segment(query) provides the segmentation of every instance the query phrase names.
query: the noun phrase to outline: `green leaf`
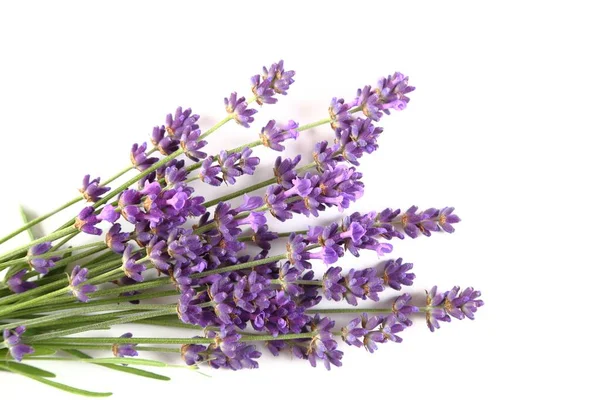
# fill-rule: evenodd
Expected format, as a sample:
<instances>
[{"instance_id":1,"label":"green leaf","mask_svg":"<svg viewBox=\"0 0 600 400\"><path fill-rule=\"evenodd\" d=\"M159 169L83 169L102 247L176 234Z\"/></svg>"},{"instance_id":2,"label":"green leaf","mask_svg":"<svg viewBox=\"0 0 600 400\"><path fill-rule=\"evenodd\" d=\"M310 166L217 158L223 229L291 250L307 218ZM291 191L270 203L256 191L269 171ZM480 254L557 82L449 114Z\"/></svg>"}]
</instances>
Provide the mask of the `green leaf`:
<instances>
[{"instance_id":1,"label":"green leaf","mask_svg":"<svg viewBox=\"0 0 600 400\"><path fill-rule=\"evenodd\" d=\"M30 222L29 218L26 213L24 207L21 205L19 205L19 210L24 224L28 224ZM36 239L36 238L31 227L26 230L28 234L31 241L37 240Z\"/></svg>"},{"instance_id":2,"label":"green leaf","mask_svg":"<svg viewBox=\"0 0 600 400\"><path fill-rule=\"evenodd\" d=\"M6 361L6 365L15 370L17 370L25 374L34 375L42 377L50 378L54 378L57 376L53 373L27 364L16 362L10 361Z\"/></svg>"},{"instance_id":3,"label":"green leaf","mask_svg":"<svg viewBox=\"0 0 600 400\"><path fill-rule=\"evenodd\" d=\"M136 368L121 365L99 364L98 365L106 368L123 372L144 377L157 380L168 381L171 379L167 376L162 375L147 371ZM77 350L70 349L68 350L62 350L76 357L84 359L93 359L89 355Z\"/></svg>"},{"instance_id":4,"label":"green leaf","mask_svg":"<svg viewBox=\"0 0 600 400\"><path fill-rule=\"evenodd\" d=\"M79 395L90 397L107 397L113 394L109 392L97 392L89 391L77 388L64 384L52 381L42 377L21 372L15 369L11 366L8 366L7 369L13 372L29 378L52 387L74 394Z\"/></svg>"},{"instance_id":5,"label":"green leaf","mask_svg":"<svg viewBox=\"0 0 600 400\"><path fill-rule=\"evenodd\" d=\"M50 356L56 354L57 350L49 347L45 347L40 345L35 345L34 348L34 353L25 356L24 358L30 358L32 359L36 357L43 356Z\"/></svg>"},{"instance_id":6,"label":"green leaf","mask_svg":"<svg viewBox=\"0 0 600 400\"><path fill-rule=\"evenodd\" d=\"M92 363L105 364L117 364L140 365L156 367L168 367L168 364L160 361L146 359L132 358L126 358L117 357L113 358L93 358L88 361Z\"/></svg>"}]
</instances>

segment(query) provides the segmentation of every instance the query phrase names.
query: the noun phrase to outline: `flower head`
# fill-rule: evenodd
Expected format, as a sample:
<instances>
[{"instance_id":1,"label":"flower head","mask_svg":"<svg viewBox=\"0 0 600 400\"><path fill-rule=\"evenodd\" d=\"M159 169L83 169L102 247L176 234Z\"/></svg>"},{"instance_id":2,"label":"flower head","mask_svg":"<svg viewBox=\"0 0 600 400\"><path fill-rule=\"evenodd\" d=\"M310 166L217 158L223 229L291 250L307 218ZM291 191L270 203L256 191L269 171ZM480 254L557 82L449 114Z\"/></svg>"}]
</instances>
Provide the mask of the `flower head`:
<instances>
[{"instance_id":1,"label":"flower head","mask_svg":"<svg viewBox=\"0 0 600 400\"><path fill-rule=\"evenodd\" d=\"M79 190L83 197L89 202L97 202L101 197L106 192L110 191L110 187L102 186L100 183L100 177L90 180L90 174L84 176L83 182L83 186Z\"/></svg>"},{"instance_id":2,"label":"flower head","mask_svg":"<svg viewBox=\"0 0 600 400\"><path fill-rule=\"evenodd\" d=\"M257 110L249 108L247 103L245 97L237 97L237 92L232 92L229 98L225 98L224 100L226 111L233 116L237 123L247 128L251 125L248 125L254 121L253 115L257 112Z\"/></svg>"},{"instance_id":3,"label":"flower head","mask_svg":"<svg viewBox=\"0 0 600 400\"><path fill-rule=\"evenodd\" d=\"M21 343L21 337L26 330L26 326L19 326L13 329L5 329L3 332L4 345L8 348L11 355L16 361L20 362L25 355L34 353L34 350L31 346Z\"/></svg>"},{"instance_id":4,"label":"flower head","mask_svg":"<svg viewBox=\"0 0 600 400\"><path fill-rule=\"evenodd\" d=\"M138 353L135 349L136 344L131 344L113 344L112 349L113 355L116 357L134 357L138 355ZM122 338L132 338L132 333L126 333L120 336Z\"/></svg>"},{"instance_id":5,"label":"flower head","mask_svg":"<svg viewBox=\"0 0 600 400\"><path fill-rule=\"evenodd\" d=\"M78 264L73 269L69 277L69 288L72 295L82 302L86 302L90 300L89 299L88 294L96 291L98 289L94 286L89 284L84 284L87 280L88 268L81 268Z\"/></svg>"}]
</instances>

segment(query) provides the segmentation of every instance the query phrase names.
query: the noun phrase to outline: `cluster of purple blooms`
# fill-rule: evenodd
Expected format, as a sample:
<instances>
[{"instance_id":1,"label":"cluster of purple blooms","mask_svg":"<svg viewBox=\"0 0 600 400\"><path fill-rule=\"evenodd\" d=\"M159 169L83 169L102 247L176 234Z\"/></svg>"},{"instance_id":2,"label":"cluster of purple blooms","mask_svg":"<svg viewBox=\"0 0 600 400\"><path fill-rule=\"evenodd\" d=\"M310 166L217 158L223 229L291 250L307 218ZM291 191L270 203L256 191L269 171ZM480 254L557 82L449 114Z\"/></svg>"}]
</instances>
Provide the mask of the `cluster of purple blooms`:
<instances>
[{"instance_id":1,"label":"cluster of purple blooms","mask_svg":"<svg viewBox=\"0 0 600 400\"><path fill-rule=\"evenodd\" d=\"M90 235L100 235L103 221L110 224L104 240L107 247L121 256L123 276L115 283L126 287L144 281L146 270L152 267L160 274L168 276L179 293L176 312L182 322L206 328L207 337L214 340L210 345L191 344L181 347L182 358L190 365L205 363L215 368L241 369L257 367L260 354L254 346L243 342L241 332L248 328L276 338L287 334L305 334L311 337L289 340L270 339L266 345L275 356L285 349L315 366L319 359L329 370L330 365L340 366L343 353L338 349L333 320L310 312L323 298L356 306L360 300L380 301L380 295L388 287L398 291L413 284L412 264L399 259L387 261L382 267L344 270L335 263L348 252L356 257L365 249L384 257L392 251L391 239L401 239L443 231L451 233L460 220L452 207L419 211L417 207L350 214L339 223L310 227L306 233L290 233L284 256L270 261L271 242L280 237L267 226L268 214L280 221L291 219L295 213L313 217L332 206L343 212L365 192L361 173L356 170L360 158L377 150L382 128L373 124L392 110L403 110L409 101L407 94L414 90L404 75L396 73L378 81L377 87L363 86L351 102L337 97L330 102L329 113L335 140L316 143L313 153L313 171L297 167L302 157L276 159L273 170L276 183L269 186L263 196L246 196L237 208L228 202L219 202L212 212L207 211L204 197L196 195L193 187L188 184L192 172L197 170L195 178L214 186L233 185L241 175L253 175L260 161L248 147L211 156L202 151L207 144L198 124L200 116L180 107L167 117L164 125L154 127L151 136L152 149L146 143L134 144L130 153L132 167L148 172L136 187L122 191L116 202L97 207L86 206L75 219L75 228ZM373 352L380 343L402 341L398 334L411 325L410 314L424 312L430 329L440 328L438 322L473 317L474 312L483 305L479 292L469 288L459 293L459 287L440 294L435 287L428 293L426 306L421 310L412 304L408 293L398 296L386 315L362 315L341 329L341 341ZM296 73L285 70L281 60L251 78L254 99L248 100L233 93L223 101L229 117L248 129L257 110L248 107L255 100L259 105L277 103L276 95L286 95ZM285 141L298 138L301 128L294 120L280 126L272 119L260 130L259 137L264 146L282 152ZM39 274L47 274L61 257L44 255L53 247L50 242L33 246L26 255L29 266ZM96 287L87 283L88 269L75 266L69 277L69 291L80 301L86 302ZM86 174L80 191L87 201L97 203L110 189ZM5 343L17 361L33 350L19 341L24 329L4 331ZM30 289L36 284L27 280L27 268L12 275L6 284L17 294ZM131 332L122 338L132 338L132 343L112 346L115 357L137 356ZM320 280L315 277L313 262L323 263L328 267ZM150 156L155 152L174 159L157 168L158 157ZM261 249L256 255L247 254L248 242ZM251 230L250 240L240 240L246 226ZM173 157L183 153L193 164ZM252 262L253 268L234 270ZM192 220L197 223L191 228L186 223Z\"/></svg>"}]
</instances>

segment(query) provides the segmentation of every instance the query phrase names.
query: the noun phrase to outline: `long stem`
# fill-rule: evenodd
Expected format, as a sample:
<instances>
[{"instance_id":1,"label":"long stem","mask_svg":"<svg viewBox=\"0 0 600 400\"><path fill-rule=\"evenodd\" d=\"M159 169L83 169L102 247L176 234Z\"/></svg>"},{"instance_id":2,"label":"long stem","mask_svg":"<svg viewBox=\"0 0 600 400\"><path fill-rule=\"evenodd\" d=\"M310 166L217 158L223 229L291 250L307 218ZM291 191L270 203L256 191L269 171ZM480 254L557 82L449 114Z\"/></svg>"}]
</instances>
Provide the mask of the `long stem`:
<instances>
[{"instance_id":1,"label":"long stem","mask_svg":"<svg viewBox=\"0 0 600 400\"><path fill-rule=\"evenodd\" d=\"M2 308L0 311L0 315L4 315L8 313L6 310L11 309L9 312L25 307L24 304L32 304L29 302L34 301L39 302L41 297L43 300L57 296L56 291L48 293L44 296L52 295L47 297L41 296L37 296L38 294L45 293L51 290L62 287L68 284L68 278L62 278L49 284L32 289L26 292L4 297L0 299L0 304L11 303L22 299L23 298L35 297L31 300L17 303L6 308ZM94 272L103 272L105 271L121 265L121 260L116 260L116 261L100 265L94 269ZM64 288L58 290L64 290Z\"/></svg>"},{"instance_id":2,"label":"long stem","mask_svg":"<svg viewBox=\"0 0 600 400\"><path fill-rule=\"evenodd\" d=\"M1 238L0 240L0 244L4 243L17 235L22 232L25 231L47 219L61 211L83 200L82 196L78 196L59 207L49 212L30 221L16 230ZM116 174L100 185L105 185L117 179L132 169L134 167L130 166Z\"/></svg>"},{"instance_id":3,"label":"long stem","mask_svg":"<svg viewBox=\"0 0 600 400\"><path fill-rule=\"evenodd\" d=\"M0 326L0 329L12 329L22 325L29 327L41 326L51 322L74 316L95 312L113 312L135 310L165 310L165 309L173 311L174 305L150 304L133 305L129 304L119 305L87 305L83 304L70 310L45 316L7 324Z\"/></svg>"},{"instance_id":4,"label":"long stem","mask_svg":"<svg viewBox=\"0 0 600 400\"><path fill-rule=\"evenodd\" d=\"M83 198L79 197L74 199L52 211L46 214L36 218L0 239L0 244L4 243L9 240L18 235L18 234L27 230L43 221L57 213L63 210L80 201Z\"/></svg>"},{"instance_id":5,"label":"long stem","mask_svg":"<svg viewBox=\"0 0 600 400\"><path fill-rule=\"evenodd\" d=\"M136 321L163 315L167 315L176 311L176 306L169 306L169 308L145 312L115 319L110 321L100 322L80 327L56 331L30 337L28 341L32 342L46 340L75 334L87 331L106 328L114 325L130 323Z\"/></svg>"},{"instance_id":6,"label":"long stem","mask_svg":"<svg viewBox=\"0 0 600 400\"><path fill-rule=\"evenodd\" d=\"M394 311L389 307L387 308L343 308L321 309L310 309L306 310L306 313L313 314L345 314L352 313L350 314L359 313L391 313Z\"/></svg>"},{"instance_id":7,"label":"long stem","mask_svg":"<svg viewBox=\"0 0 600 400\"><path fill-rule=\"evenodd\" d=\"M135 338L95 337L86 338L76 337L74 338L58 338L51 341L52 345L73 344L128 344L132 343L139 344L153 344L176 345L207 343L214 343L215 340L211 338L143 338L145 337ZM316 332L306 332L308 333L290 334L285 334L276 336L268 335L246 335L242 334L240 340L244 342L255 341L286 340L311 338L315 336ZM33 342L32 338L38 338L43 335L37 335L28 339L29 342ZM41 341L37 339L34 341Z\"/></svg>"},{"instance_id":8,"label":"long stem","mask_svg":"<svg viewBox=\"0 0 600 400\"><path fill-rule=\"evenodd\" d=\"M7 253L3 254L0 258L0 262L5 261L13 257L18 255L22 252L30 247L40 243L46 242L50 242L68 235L78 230L72 226L67 228L60 230L48 235L33 241L26 245L21 246Z\"/></svg>"}]
</instances>

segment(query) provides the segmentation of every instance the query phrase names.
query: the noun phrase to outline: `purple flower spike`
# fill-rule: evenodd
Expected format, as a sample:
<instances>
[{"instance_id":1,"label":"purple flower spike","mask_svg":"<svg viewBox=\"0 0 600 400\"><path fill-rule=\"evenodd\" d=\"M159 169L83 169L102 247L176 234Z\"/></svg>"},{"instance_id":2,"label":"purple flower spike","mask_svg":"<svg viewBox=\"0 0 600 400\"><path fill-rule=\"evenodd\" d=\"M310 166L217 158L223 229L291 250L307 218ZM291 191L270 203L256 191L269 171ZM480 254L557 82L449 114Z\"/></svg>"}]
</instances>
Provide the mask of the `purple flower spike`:
<instances>
[{"instance_id":1,"label":"purple flower spike","mask_svg":"<svg viewBox=\"0 0 600 400\"><path fill-rule=\"evenodd\" d=\"M89 284L84 284L87 280L87 274L88 272L87 268L82 268L77 264L73 269L69 278L69 287L72 295L78 298L79 301L84 302L90 301L89 300L88 294L96 291L98 289L94 286Z\"/></svg>"},{"instance_id":2,"label":"purple flower spike","mask_svg":"<svg viewBox=\"0 0 600 400\"><path fill-rule=\"evenodd\" d=\"M444 306L449 315L459 320L464 318L465 316L473 321L474 315L478 308L484 305L483 300L478 299L481 294L479 291L475 291L472 287L470 287L459 293L460 289L457 285L451 291L447 292Z\"/></svg>"},{"instance_id":3,"label":"purple flower spike","mask_svg":"<svg viewBox=\"0 0 600 400\"><path fill-rule=\"evenodd\" d=\"M114 206L108 204L103 207L103 208L98 216L98 220L106 221L112 224L113 224L119 219L120 215L116 210Z\"/></svg>"},{"instance_id":4,"label":"purple flower spike","mask_svg":"<svg viewBox=\"0 0 600 400\"><path fill-rule=\"evenodd\" d=\"M410 304L411 298L410 294L404 294L395 299L392 308L393 313L399 321L407 321L410 315L419 311L419 308Z\"/></svg>"},{"instance_id":5,"label":"purple flower spike","mask_svg":"<svg viewBox=\"0 0 600 400\"><path fill-rule=\"evenodd\" d=\"M141 257L139 253L133 254L133 246L127 245L123 254L122 259L123 264L122 268L126 276L133 280L137 282L143 282L143 276L142 274L146 269L145 265L136 263Z\"/></svg>"},{"instance_id":6,"label":"purple flower spike","mask_svg":"<svg viewBox=\"0 0 600 400\"><path fill-rule=\"evenodd\" d=\"M346 326L342 328L342 338L347 344L356 346L357 347L363 347L363 343L361 338L365 336L368 332L362 325L362 318L359 317L354 319Z\"/></svg>"},{"instance_id":7,"label":"purple flower spike","mask_svg":"<svg viewBox=\"0 0 600 400\"><path fill-rule=\"evenodd\" d=\"M165 128L168 134L176 140L180 140L183 134L188 134L192 131L197 129L200 127L195 123L199 120L200 116L192 113L191 107L183 111L182 107L178 107L174 115L168 114L166 118L166 126Z\"/></svg>"},{"instance_id":8,"label":"purple flower spike","mask_svg":"<svg viewBox=\"0 0 600 400\"><path fill-rule=\"evenodd\" d=\"M408 272L412 269L413 265L412 263L406 263L402 264L402 258L398 258L396 261L390 260L385 265L383 279L385 284L390 287L396 290L401 290L401 286L408 286L412 285L415 278L415 274Z\"/></svg>"},{"instance_id":9,"label":"purple flower spike","mask_svg":"<svg viewBox=\"0 0 600 400\"><path fill-rule=\"evenodd\" d=\"M138 356L138 352L135 349L136 344L113 344L112 349L113 355L116 357L133 357ZM120 336L122 338L132 338L132 333L126 333Z\"/></svg>"},{"instance_id":10,"label":"purple flower spike","mask_svg":"<svg viewBox=\"0 0 600 400\"><path fill-rule=\"evenodd\" d=\"M218 175L221 171L221 168L217 165L213 166L214 159L212 156L208 156L202 163L199 174L200 180L211 185L216 186L220 186L223 181Z\"/></svg>"},{"instance_id":11,"label":"purple flower spike","mask_svg":"<svg viewBox=\"0 0 600 400\"><path fill-rule=\"evenodd\" d=\"M246 175L253 175L256 168L260 163L260 159L257 157L251 157L252 151L250 148L246 147L240 155L240 159L238 165L239 169Z\"/></svg>"},{"instance_id":12,"label":"purple flower spike","mask_svg":"<svg viewBox=\"0 0 600 400\"><path fill-rule=\"evenodd\" d=\"M92 206L88 206L81 211L76 218L76 221L74 225L79 231L92 235L100 235L103 231L94 225L99 224L100 220L95 214L95 210Z\"/></svg>"},{"instance_id":13,"label":"purple flower spike","mask_svg":"<svg viewBox=\"0 0 600 400\"><path fill-rule=\"evenodd\" d=\"M105 238L105 242L112 251L116 253L122 253L125 249L126 244L129 240L130 234L126 232L121 232L121 225L116 222L110 229L107 233Z\"/></svg>"},{"instance_id":14,"label":"purple flower spike","mask_svg":"<svg viewBox=\"0 0 600 400\"><path fill-rule=\"evenodd\" d=\"M341 274L343 268L339 267L331 267L323 274L323 289L325 297L329 300L340 301L343 297L347 289L342 284L344 280Z\"/></svg>"},{"instance_id":15,"label":"purple flower spike","mask_svg":"<svg viewBox=\"0 0 600 400\"><path fill-rule=\"evenodd\" d=\"M3 332L4 345L8 348L11 355L18 362L22 361L23 357L28 354L33 354L34 350L31 346L21 343L21 337L26 330L26 326L18 326L12 330L6 329Z\"/></svg>"},{"instance_id":16,"label":"purple flower spike","mask_svg":"<svg viewBox=\"0 0 600 400\"><path fill-rule=\"evenodd\" d=\"M145 142L140 145L136 144L135 143L132 147L130 155L130 159L134 167L140 171L144 171L154 164L159 159L155 157L147 157L146 152L147 148L147 144Z\"/></svg>"},{"instance_id":17,"label":"purple flower spike","mask_svg":"<svg viewBox=\"0 0 600 400\"><path fill-rule=\"evenodd\" d=\"M237 92L232 92L228 100L226 97L224 100L226 111L233 116L237 123L247 128L251 125L248 125L254 121L253 115L258 111L254 109L247 109L248 105L244 97L237 98Z\"/></svg>"},{"instance_id":18,"label":"purple flower spike","mask_svg":"<svg viewBox=\"0 0 600 400\"><path fill-rule=\"evenodd\" d=\"M106 192L110 191L110 187L102 186L100 184L100 177L90 181L90 174L84 176L82 188L79 189L85 199L89 202L97 202L101 197Z\"/></svg>"},{"instance_id":19,"label":"purple flower spike","mask_svg":"<svg viewBox=\"0 0 600 400\"><path fill-rule=\"evenodd\" d=\"M441 228L448 233L453 233L455 229L452 224L460 222L460 218L457 215L453 214L454 210L454 207L446 207L439 211L438 222Z\"/></svg>"},{"instance_id":20,"label":"purple flower spike","mask_svg":"<svg viewBox=\"0 0 600 400\"><path fill-rule=\"evenodd\" d=\"M316 360L318 359L322 360L326 369L330 370L332 364L339 367L342 365L341 360L344 352L337 350L337 344L331 331L335 324L335 322L326 317L321 319L317 313L311 323L312 332L318 332L311 341L307 350L307 357L310 363L314 367L316 367Z\"/></svg>"},{"instance_id":21,"label":"purple flower spike","mask_svg":"<svg viewBox=\"0 0 600 400\"><path fill-rule=\"evenodd\" d=\"M295 170L294 170L300 161L302 156L298 155L292 160L288 158L284 159L278 156L275 162L273 171L278 184L282 186L286 190L291 188L293 185L292 181L297 177Z\"/></svg>"},{"instance_id":22,"label":"purple flower spike","mask_svg":"<svg viewBox=\"0 0 600 400\"><path fill-rule=\"evenodd\" d=\"M33 282L29 282L24 278L27 272L27 269L23 269L9 278L6 283L10 291L14 293L22 293L27 291L38 286Z\"/></svg>"},{"instance_id":23,"label":"purple flower spike","mask_svg":"<svg viewBox=\"0 0 600 400\"><path fill-rule=\"evenodd\" d=\"M272 64L270 68L263 67L263 75L256 75L251 78L252 90L259 105L268 104L273 104L277 102L274 94L279 94L286 95L290 85L294 83L293 77L296 73L293 71L284 71L283 60L278 63Z\"/></svg>"},{"instance_id":24,"label":"purple flower spike","mask_svg":"<svg viewBox=\"0 0 600 400\"><path fill-rule=\"evenodd\" d=\"M161 154L165 155L169 155L178 150L179 144L172 136L166 135L165 136L166 130L164 126L159 127L155 126L151 135L151 141L154 146L158 149Z\"/></svg>"},{"instance_id":25,"label":"purple flower spike","mask_svg":"<svg viewBox=\"0 0 600 400\"><path fill-rule=\"evenodd\" d=\"M330 104L329 110L329 114L331 121L331 125L332 129L347 129L350 125L353 119L349 111L351 106L342 99L333 98Z\"/></svg>"},{"instance_id":26,"label":"purple flower spike","mask_svg":"<svg viewBox=\"0 0 600 400\"><path fill-rule=\"evenodd\" d=\"M203 140L199 140L202 132L198 129L187 133L183 133L180 140L181 147L184 151L184 154L191 159L196 162L202 159L206 158L207 154L199 150L202 148L208 143Z\"/></svg>"},{"instance_id":27,"label":"purple flower spike","mask_svg":"<svg viewBox=\"0 0 600 400\"><path fill-rule=\"evenodd\" d=\"M460 289L457 285L451 291L440 293L437 292L437 286L434 286L427 294L425 312L426 320L429 328L432 332L440 328L439 321L450 322L451 318L463 319L465 316L470 319L474 319L474 314L478 308L483 306L484 302L479 298L481 293L470 287L459 293Z\"/></svg>"},{"instance_id":28,"label":"purple flower spike","mask_svg":"<svg viewBox=\"0 0 600 400\"><path fill-rule=\"evenodd\" d=\"M41 274L47 274L52 267L54 267L56 261L60 260L60 257L55 256L53 257L38 257L44 254L50 250L52 246L52 242L45 242L33 246L28 250L27 257L29 265L37 272Z\"/></svg>"},{"instance_id":29,"label":"purple flower spike","mask_svg":"<svg viewBox=\"0 0 600 400\"><path fill-rule=\"evenodd\" d=\"M203 362L204 358L203 353L206 353L207 347L203 345L188 344L181 347L181 356L185 363L190 366Z\"/></svg>"},{"instance_id":30,"label":"purple flower spike","mask_svg":"<svg viewBox=\"0 0 600 400\"><path fill-rule=\"evenodd\" d=\"M295 71L284 71L284 61L280 60L278 63L272 64L270 68L267 71L266 67L263 67L263 80L266 82L270 82L270 85L277 94L287 95L287 91L290 85L294 83L293 76L295 75Z\"/></svg>"},{"instance_id":31,"label":"purple flower spike","mask_svg":"<svg viewBox=\"0 0 600 400\"><path fill-rule=\"evenodd\" d=\"M285 125L281 127L276 127L275 120L270 120L265 127L263 127L259 136L264 146L265 146L277 151L281 151L286 150L284 146L280 144L286 140L291 139L296 140L299 135L297 129L299 125L298 123L291 120Z\"/></svg>"}]
</instances>

